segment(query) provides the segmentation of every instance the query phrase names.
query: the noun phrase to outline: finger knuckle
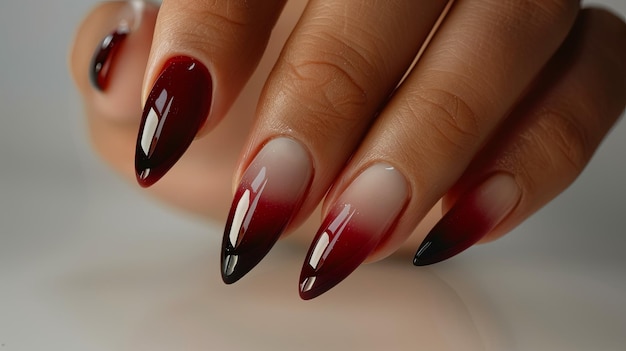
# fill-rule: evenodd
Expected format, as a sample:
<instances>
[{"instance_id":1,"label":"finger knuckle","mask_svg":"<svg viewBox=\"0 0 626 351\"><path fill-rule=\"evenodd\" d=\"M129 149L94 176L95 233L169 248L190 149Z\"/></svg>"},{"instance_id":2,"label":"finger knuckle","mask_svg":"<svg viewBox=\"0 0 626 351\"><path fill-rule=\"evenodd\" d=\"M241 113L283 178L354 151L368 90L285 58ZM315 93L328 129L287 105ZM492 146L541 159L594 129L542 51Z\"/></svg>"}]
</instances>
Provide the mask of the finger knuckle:
<instances>
[{"instance_id":1,"label":"finger knuckle","mask_svg":"<svg viewBox=\"0 0 626 351\"><path fill-rule=\"evenodd\" d=\"M218 27L238 27L247 25L254 19L253 14L247 0L231 0L226 3L212 0L202 0L199 4L192 2L181 2L178 6L185 8L188 12L196 14L199 18L203 18L205 23L211 23Z\"/></svg>"},{"instance_id":2,"label":"finger knuckle","mask_svg":"<svg viewBox=\"0 0 626 351\"><path fill-rule=\"evenodd\" d=\"M369 101L369 95L367 79L362 69L363 64L354 64L347 59L348 55L344 55L339 51L335 52L319 51L302 51L309 53L303 57L291 57L286 60L287 83L291 91L298 96L302 104L306 105L313 114L326 118L345 120L362 119Z\"/></svg>"},{"instance_id":3,"label":"finger knuckle","mask_svg":"<svg viewBox=\"0 0 626 351\"><path fill-rule=\"evenodd\" d=\"M407 104L409 118L413 119L429 136L432 143L431 148L443 151L447 154L464 154L468 148L477 143L482 133L481 122L472 108L463 98L449 91L432 89L428 91L415 94Z\"/></svg>"},{"instance_id":4,"label":"finger knuckle","mask_svg":"<svg viewBox=\"0 0 626 351\"><path fill-rule=\"evenodd\" d=\"M532 1L533 5L538 7L538 9L544 13L547 18L557 19L575 15L578 11L580 6L580 0L535 0Z\"/></svg>"},{"instance_id":5,"label":"finger knuckle","mask_svg":"<svg viewBox=\"0 0 626 351\"><path fill-rule=\"evenodd\" d=\"M592 150L585 130L576 119L564 112L550 109L544 109L538 116L537 128L531 132L526 136L532 143L536 152L535 154L536 166L556 173L564 176L575 177L582 171L591 156Z\"/></svg>"},{"instance_id":6,"label":"finger knuckle","mask_svg":"<svg viewBox=\"0 0 626 351\"><path fill-rule=\"evenodd\" d=\"M553 27L556 25L561 25L570 26L580 7L579 0L514 0L514 10L518 13L540 25Z\"/></svg>"},{"instance_id":7,"label":"finger knuckle","mask_svg":"<svg viewBox=\"0 0 626 351\"><path fill-rule=\"evenodd\" d=\"M222 2L200 0L200 2L173 2L165 4L159 15L159 21L163 24L160 26L169 30L160 31L161 41L178 43L183 41L186 46L210 56L235 55L240 55L249 48L257 48L261 44L248 40L251 27L256 26L254 14L245 4L244 0L229 1L227 4Z\"/></svg>"},{"instance_id":8,"label":"finger knuckle","mask_svg":"<svg viewBox=\"0 0 626 351\"><path fill-rule=\"evenodd\" d=\"M358 119L358 113L366 102L366 95L341 67L328 62L320 61L308 61L288 66L293 78L288 80L288 90L299 100L299 104L306 108L310 115L325 119L350 120Z\"/></svg>"},{"instance_id":9,"label":"finger knuckle","mask_svg":"<svg viewBox=\"0 0 626 351\"><path fill-rule=\"evenodd\" d=\"M508 0L504 1L492 0L491 2L492 6L485 10L489 12L489 16L505 28L516 28L531 29L531 32L543 33L547 35L551 33L565 33L567 28L570 28L576 17L580 7L578 0Z\"/></svg>"}]
</instances>

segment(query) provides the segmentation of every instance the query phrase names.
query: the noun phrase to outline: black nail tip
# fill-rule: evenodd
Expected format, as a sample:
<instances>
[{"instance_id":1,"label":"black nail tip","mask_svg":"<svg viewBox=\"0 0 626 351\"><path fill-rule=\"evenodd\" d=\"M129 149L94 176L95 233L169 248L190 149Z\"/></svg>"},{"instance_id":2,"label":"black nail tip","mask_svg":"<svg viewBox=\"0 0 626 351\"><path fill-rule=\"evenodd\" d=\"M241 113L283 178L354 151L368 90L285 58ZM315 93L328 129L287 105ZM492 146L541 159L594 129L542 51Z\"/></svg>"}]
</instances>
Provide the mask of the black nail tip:
<instances>
[{"instance_id":1,"label":"black nail tip","mask_svg":"<svg viewBox=\"0 0 626 351\"><path fill-rule=\"evenodd\" d=\"M237 265L239 262L239 256L235 255L225 254L222 259L221 274L222 279L225 284L232 284L236 282L242 278L249 270L245 271L238 269Z\"/></svg>"},{"instance_id":2,"label":"black nail tip","mask_svg":"<svg viewBox=\"0 0 626 351\"><path fill-rule=\"evenodd\" d=\"M243 255L235 252L237 251L231 248L223 250L221 261L221 276L225 284L233 284L245 276L254 268L259 264L261 260L265 257L269 250L264 250L260 252L247 252Z\"/></svg>"},{"instance_id":3,"label":"black nail tip","mask_svg":"<svg viewBox=\"0 0 626 351\"><path fill-rule=\"evenodd\" d=\"M422 242L417 251L414 257L413 262L413 266L425 266L440 262L450 257L448 256L443 256L441 250L438 250L437 246L434 241L427 239Z\"/></svg>"}]
</instances>

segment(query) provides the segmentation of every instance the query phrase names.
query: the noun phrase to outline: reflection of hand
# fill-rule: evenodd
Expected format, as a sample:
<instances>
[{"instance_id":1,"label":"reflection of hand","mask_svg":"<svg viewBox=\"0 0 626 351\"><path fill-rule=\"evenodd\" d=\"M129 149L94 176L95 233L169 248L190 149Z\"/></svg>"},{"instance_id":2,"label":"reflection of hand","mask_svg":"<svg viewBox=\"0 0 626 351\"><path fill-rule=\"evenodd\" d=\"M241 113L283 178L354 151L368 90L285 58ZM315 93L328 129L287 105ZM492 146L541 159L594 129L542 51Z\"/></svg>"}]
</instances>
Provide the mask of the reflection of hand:
<instances>
[{"instance_id":1,"label":"reflection of hand","mask_svg":"<svg viewBox=\"0 0 626 351\"><path fill-rule=\"evenodd\" d=\"M492 240L506 233L567 187L577 176L622 111L626 101L626 24L612 14L598 9L579 10L577 1L553 0L520 1L471 0L455 2L412 71L402 80L445 6L447 1L309 1L267 79L253 120L250 99L256 99L257 85L252 83L227 117L223 119L257 66L284 1L175 2L165 0L160 10L138 2L105 4L97 8L82 25L73 50L73 73L85 100L95 146L108 162L125 175L135 174L141 185L150 186L170 171L152 190L165 200L192 211L219 214L228 194L227 180L235 166L236 152L244 147L237 166L235 196L225 229L222 268L225 282L236 282L259 262L286 228L297 228L325 197L324 219L305 261L300 282L301 297L308 299L325 292L347 276L366 259L377 260L399 249L436 201L443 197L446 214L420 246L414 262L419 266L449 258L480 240ZM94 42L115 28L90 66L89 59ZM142 88L145 105L137 138L138 106ZM136 144L135 173L129 165ZM267 55L280 48L271 40ZM266 78L262 69L251 83ZM87 83L90 68L95 89ZM191 142L197 136L212 131L207 137Z\"/></svg>"}]
</instances>

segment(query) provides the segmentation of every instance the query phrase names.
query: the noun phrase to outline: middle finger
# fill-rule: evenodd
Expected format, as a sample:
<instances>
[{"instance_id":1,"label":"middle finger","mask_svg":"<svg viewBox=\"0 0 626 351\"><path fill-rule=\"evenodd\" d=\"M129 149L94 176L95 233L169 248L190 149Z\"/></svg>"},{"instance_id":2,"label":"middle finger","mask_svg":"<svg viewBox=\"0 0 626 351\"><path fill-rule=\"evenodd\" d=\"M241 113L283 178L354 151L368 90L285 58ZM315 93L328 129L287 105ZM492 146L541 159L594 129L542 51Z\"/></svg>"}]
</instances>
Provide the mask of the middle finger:
<instances>
[{"instance_id":1,"label":"middle finger","mask_svg":"<svg viewBox=\"0 0 626 351\"><path fill-rule=\"evenodd\" d=\"M328 197L327 215L313 242L303 268L300 282L301 296L308 300L326 291L343 279L376 250L374 259L384 257L397 249L406 239L423 216L459 177L495 128L520 97L534 77L557 49L571 28L578 10L578 1L562 0L468 0L456 2L418 63L379 116Z\"/></svg>"},{"instance_id":2,"label":"middle finger","mask_svg":"<svg viewBox=\"0 0 626 351\"><path fill-rule=\"evenodd\" d=\"M224 234L222 257L222 275L225 282L232 283L240 278L257 264L269 250L288 225L300 222L315 208L362 137L376 112L396 86L412 62L445 4L446 0L390 1L368 1L356 0L344 1L312 0L308 4L268 80L261 98L256 122L242 165L247 166L236 191Z\"/></svg>"}]
</instances>

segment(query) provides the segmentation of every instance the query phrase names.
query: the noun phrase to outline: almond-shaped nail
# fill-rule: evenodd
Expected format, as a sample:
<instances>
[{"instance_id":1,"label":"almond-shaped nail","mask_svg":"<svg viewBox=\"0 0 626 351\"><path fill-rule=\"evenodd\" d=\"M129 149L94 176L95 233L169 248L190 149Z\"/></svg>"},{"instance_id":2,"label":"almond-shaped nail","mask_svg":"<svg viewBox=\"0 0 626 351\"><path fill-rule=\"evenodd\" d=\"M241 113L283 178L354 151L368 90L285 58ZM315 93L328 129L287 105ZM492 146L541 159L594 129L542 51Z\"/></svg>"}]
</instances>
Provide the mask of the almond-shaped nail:
<instances>
[{"instance_id":1,"label":"almond-shaped nail","mask_svg":"<svg viewBox=\"0 0 626 351\"><path fill-rule=\"evenodd\" d=\"M299 209L306 195L313 176L313 168L309 154L300 143L290 138L280 137L267 142L253 160L245 172L235 194L224 232L221 261L223 281L228 284L234 283L256 266L269 251L278 239Z\"/></svg>"},{"instance_id":2,"label":"almond-shaped nail","mask_svg":"<svg viewBox=\"0 0 626 351\"><path fill-rule=\"evenodd\" d=\"M104 37L98 45L92 57L89 75L92 86L100 91L105 91L108 86L112 68L115 60L116 54L129 34L136 29L140 22L145 5L144 1L129 1L120 11L117 27Z\"/></svg>"},{"instance_id":3,"label":"almond-shaped nail","mask_svg":"<svg viewBox=\"0 0 626 351\"><path fill-rule=\"evenodd\" d=\"M513 176L507 173L496 173L465 194L461 196L453 206L434 227L425 238L418 249L413 262L417 266L423 266L443 261L460 253L476 243L499 224L517 205L521 196L521 191Z\"/></svg>"},{"instance_id":4,"label":"almond-shaped nail","mask_svg":"<svg viewBox=\"0 0 626 351\"><path fill-rule=\"evenodd\" d=\"M306 257L301 273L299 286L300 296L306 300L319 296L339 283L355 270L369 255L394 226L409 198L409 188L403 175L390 165L380 163L371 166L361 173L346 189L332 206L315 237Z\"/></svg>"},{"instance_id":5,"label":"almond-shaped nail","mask_svg":"<svg viewBox=\"0 0 626 351\"><path fill-rule=\"evenodd\" d=\"M137 179L140 185L147 187L159 180L182 156L194 139L197 133L205 123L211 108L212 96L212 79L206 67L196 59L185 56L178 56L169 59L165 64L160 74L156 80L144 106L136 148L135 166Z\"/></svg>"}]
</instances>

